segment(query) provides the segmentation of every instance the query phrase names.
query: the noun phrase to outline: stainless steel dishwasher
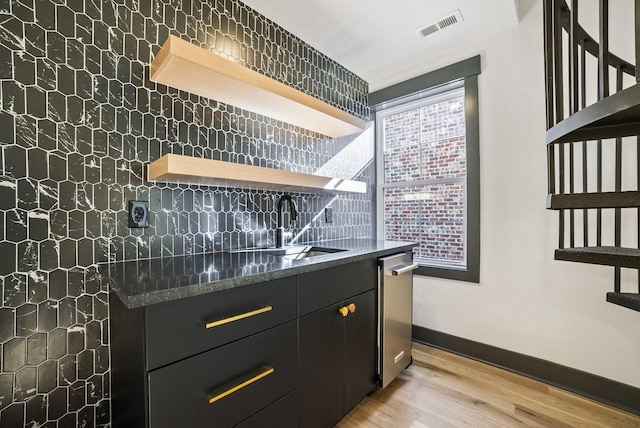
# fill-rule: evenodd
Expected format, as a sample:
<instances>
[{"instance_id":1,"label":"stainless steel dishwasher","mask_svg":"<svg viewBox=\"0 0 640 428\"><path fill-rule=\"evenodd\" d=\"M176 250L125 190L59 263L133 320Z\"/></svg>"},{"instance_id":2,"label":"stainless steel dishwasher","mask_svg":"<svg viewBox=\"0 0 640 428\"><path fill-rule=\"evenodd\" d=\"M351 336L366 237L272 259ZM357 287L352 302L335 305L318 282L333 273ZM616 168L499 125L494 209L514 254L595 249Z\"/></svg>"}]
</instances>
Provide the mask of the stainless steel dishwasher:
<instances>
[{"instance_id":1,"label":"stainless steel dishwasher","mask_svg":"<svg viewBox=\"0 0 640 428\"><path fill-rule=\"evenodd\" d=\"M411 364L412 310L413 271L419 266L413 262L413 252L405 252L379 259L379 298L378 302L379 310L379 333L378 337L379 353L378 368L382 388L386 387L401 371Z\"/></svg>"}]
</instances>

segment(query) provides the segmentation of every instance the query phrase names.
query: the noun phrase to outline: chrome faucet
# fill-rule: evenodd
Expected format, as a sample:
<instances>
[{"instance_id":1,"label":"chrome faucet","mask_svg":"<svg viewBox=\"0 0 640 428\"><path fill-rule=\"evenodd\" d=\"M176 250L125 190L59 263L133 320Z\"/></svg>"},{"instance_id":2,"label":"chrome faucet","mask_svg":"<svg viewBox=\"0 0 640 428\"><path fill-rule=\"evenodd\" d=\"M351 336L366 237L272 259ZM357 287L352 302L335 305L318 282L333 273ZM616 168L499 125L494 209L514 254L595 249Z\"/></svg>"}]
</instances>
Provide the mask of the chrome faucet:
<instances>
[{"instance_id":1,"label":"chrome faucet","mask_svg":"<svg viewBox=\"0 0 640 428\"><path fill-rule=\"evenodd\" d=\"M290 209L290 224L297 219L297 212L295 203L292 198L290 194L283 194L278 202L277 215L276 245L279 248L285 246L285 235L284 228L282 220L283 212L283 206L285 201L289 201L288 202Z\"/></svg>"}]
</instances>

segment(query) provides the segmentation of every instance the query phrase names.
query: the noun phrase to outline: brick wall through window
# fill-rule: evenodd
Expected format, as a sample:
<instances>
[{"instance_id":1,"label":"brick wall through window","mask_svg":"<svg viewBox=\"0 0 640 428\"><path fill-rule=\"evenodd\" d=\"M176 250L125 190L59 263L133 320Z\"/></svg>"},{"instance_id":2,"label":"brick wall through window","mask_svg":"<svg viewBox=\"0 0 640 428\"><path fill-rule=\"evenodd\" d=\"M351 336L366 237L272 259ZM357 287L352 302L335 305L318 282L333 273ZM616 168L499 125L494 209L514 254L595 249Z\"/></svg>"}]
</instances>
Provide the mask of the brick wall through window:
<instances>
[{"instance_id":1,"label":"brick wall through window","mask_svg":"<svg viewBox=\"0 0 640 428\"><path fill-rule=\"evenodd\" d=\"M466 154L464 92L459 90L455 94L426 101L413 108L384 116L382 125L383 137L383 222L384 238L391 240L417 241L421 244L414 252L415 259L428 264L457 265L465 266L465 208Z\"/></svg>"}]
</instances>

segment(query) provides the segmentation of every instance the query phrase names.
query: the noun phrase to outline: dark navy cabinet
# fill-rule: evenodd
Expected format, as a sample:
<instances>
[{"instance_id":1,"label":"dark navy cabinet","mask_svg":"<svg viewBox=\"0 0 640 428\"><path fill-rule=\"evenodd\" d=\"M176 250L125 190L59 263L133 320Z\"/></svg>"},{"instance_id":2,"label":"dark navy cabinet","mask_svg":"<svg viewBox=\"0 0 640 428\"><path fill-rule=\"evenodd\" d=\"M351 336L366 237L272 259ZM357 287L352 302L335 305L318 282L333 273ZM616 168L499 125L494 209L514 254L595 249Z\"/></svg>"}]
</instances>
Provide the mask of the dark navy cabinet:
<instances>
[{"instance_id":1,"label":"dark navy cabinet","mask_svg":"<svg viewBox=\"0 0 640 428\"><path fill-rule=\"evenodd\" d=\"M377 268L375 258L303 274L133 309L127 308L114 293L111 297L112 408L113 428L218 427L264 428L331 427L376 386L376 300Z\"/></svg>"},{"instance_id":2,"label":"dark navy cabinet","mask_svg":"<svg viewBox=\"0 0 640 428\"><path fill-rule=\"evenodd\" d=\"M300 406L300 426L307 428L332 426L354 407L369 392L375 388L377 380L376 371L376 318L377 314L376 291L376 264L369 260L298 276L299 311L307 314L299 318Z\"/></svg>"},{"instance_id":3,"label":"dark navy cabinet","mask_svg":"<svg viewBox=\"0 0 640 428\"><path fill-rule=\"evenodd\" d=\"M149 390L150 426L160 428L188 427L192 428L217 426L224 427L236 425L296 388L298 383L297 346L297 329L295 320L287 323L153 371L149 375ZM247 386L233 390L244 384ZM293 413L292 409L286 410Z\"/></svg>"},{"instance_id":4,"label":"dark navy cabinet","mask_svg":"<svg viewBox=\"0 0 640 428\"><path fill-rule=\"evenodd\" d=\"M129 310L113 294L111 309L112 331L113 427L140 427L232 427L244 421L294 391L298 384L298 340L296 297L296 277L290 277L276 280ZM278 412L284 420L297 420L297 406L283 410L280 403Z\"/></svg>"}]
</instances>

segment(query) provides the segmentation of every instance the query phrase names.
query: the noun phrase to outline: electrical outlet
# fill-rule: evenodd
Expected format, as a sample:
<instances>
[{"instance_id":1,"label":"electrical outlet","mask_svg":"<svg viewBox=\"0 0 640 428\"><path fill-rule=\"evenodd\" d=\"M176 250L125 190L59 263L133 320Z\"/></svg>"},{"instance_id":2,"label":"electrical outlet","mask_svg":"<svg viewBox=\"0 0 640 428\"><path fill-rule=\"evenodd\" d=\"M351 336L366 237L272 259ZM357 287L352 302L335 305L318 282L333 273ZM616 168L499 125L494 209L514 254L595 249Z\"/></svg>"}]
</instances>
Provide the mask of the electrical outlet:
<instances>
[{"instance_id":1,"label":"electrical outlet","mask_svg":"<svg viewBox=\"0 0 640 428\"><path fill-rule=\"evenodd\" d=\"M333 221L333 209L330 207L326 207L325 210L325 223L332 223Z\"/></svg>"},{"instance_id":2,"label":"electrical outlet","mask_svg":"<svg viewBox=\"0 0 640 428\"><path fill-rule=\"evenodd\" d=\"M149 227L149 205L147 201L128 201L128 228L144 228Z\"/></svg>"}]
</instances>

